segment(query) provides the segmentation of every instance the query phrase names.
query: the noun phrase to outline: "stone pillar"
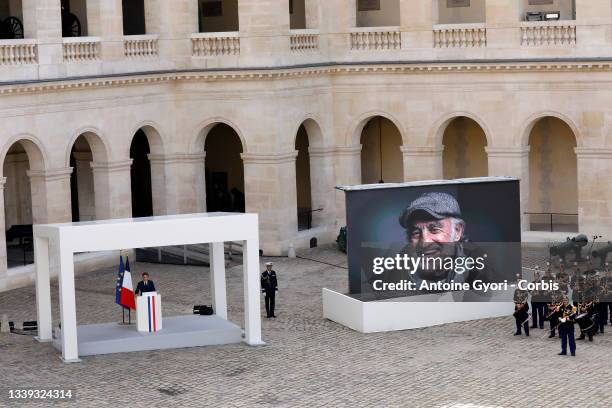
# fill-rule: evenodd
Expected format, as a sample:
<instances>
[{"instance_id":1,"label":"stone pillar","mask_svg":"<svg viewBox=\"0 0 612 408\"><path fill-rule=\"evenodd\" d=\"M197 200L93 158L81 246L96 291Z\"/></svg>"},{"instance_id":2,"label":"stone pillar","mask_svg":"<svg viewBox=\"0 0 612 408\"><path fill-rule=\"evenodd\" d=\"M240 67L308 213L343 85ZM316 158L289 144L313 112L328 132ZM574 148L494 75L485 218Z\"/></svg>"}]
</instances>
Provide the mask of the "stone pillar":
<instances>
[{"instance_id":1,"label":"stone pillar","mask_svg":"<svg viewBox=\"0 0 612 408\"><path fill-rule=\"evenodd\" d=\"M95 219L95 197L93 175L91 167L92 155L90 152L74 152L73 155L75 159L75 171L77 178L78 204L79 208L79 217L80 221L89 221Z\"/></svg>"},{"instance_id":2,"label":"stone pillar","mask_svg":"<svg viewBox=\"0 0 612 408\"><path fill-rule=\"evenodd\" d=\"M314 227L332 225L336 224L335 184L334 160L335 148L325 148L309 147L311 192L312 204L312 210L323 209L322 211L313 212L313 217L312 222Z\"/></svg>"},{"instance_id":3,"label":"stone pillar","mask_svg":"<svg viewBox=\"0 0 612 408\"><path fill-rule=\"evenodd\" d=\"M184 68L188 67L191 60L191 34L198 32L198 0L145 0L145 21L147 34L155 34L159 35L159 40L158 45L160 58L174 63L176 68Z\"/></svg>"},{"instance_id":4,"label":"stone pillar","mask_svg":"<svg viewBox=\"0 0 612 408\"><path fill-rule=\"evenodd\" d=\"M60 0L22 0L22 4L24 31L25 38L37 39L38 43L38 71L40 79L53 78L61 75L61 65L63 62L63 54Z\"/></svg>"},{"instance_id":5,"label":"stone pillar","mask_svg":"<svg viewBox=\"0 0 612 408\"><path fill-rule=\"evenodd\" d=\"M319 29L321 18L321 13L324 9L324 4L321 4L321 0L305 0L305 11L306 29Z\"/></svg>"},{"instance_id":6,"label":"stone pillar","mask_svg":"<svg viewBox=\"0 0 612 408\"><path fill-rule=\"evenodd\" d=\"M438 0L400 0L400 27L401 31L403 48L433 48L433 25L437 24L438 20Z\"/></svg>"},{"instance_id":7,"label":"stone pillar","mask_svg":"<svg viewBox=\"0 0 612 408\"><path fill-rule=\"evenodd\" d=\"M6 287L7 261L7 253L5 235L4 233L6 229L5 222L4 197L4 193L6 181L6 177L0 177L0 232L1 230L3 235L0 239L0 292Z\"/></svg>"},{"instance_id":8,"label":"stone pillar","mask_svg":"<svg viewBox=\"0 0 612 408\"><path fill-rule=\"evenodd\" d=\"M523 19L521 15L522 8L521 1L495 0L486 0L486 15L487 37L487 46L493 48L519 48L521 39L520 23Z\"/></svg>"},{"instance_id":9,"label":"stone pillar","mask_svg":"<svg viewBox=\"0 0 612 408\"><path fill-rule=\"evenodd\" d=\"M169 214L181 214L205 211L205 174L204 163L205 153L189 154L185 152L171 155L149 155L152 177L159 181L153 181L154 186L163 182L163 186L153 187L154 215ZM158 208L162 203L165 208ZM163 193L163 197L158 196Z\"/></svg>"},{"instance_id":10,"label":"stone pillar","mask_svg":"<svg viewBox=\"0 0 612 408\"><path fill-rule=\"evenodd\" d=\"M123 21L122 0L87 0L87 21L88 35L102 38L101 49L102 57L105 61L120 60L124 58L123 34Z\"/></svg>"},{"instance_id":11,"label":"stone pillar","mask_svg":"<svg viewBox=\"0 0 612 408\"><path fill-rule=\"evenodd\" d=\"M529 184L529 147L484 147L488 157L488 166L489 176L506 176L519 178L520 184L520 200L521 222L522 231L529 231L530 227L529 216L525 214L528 210L529 206L529 193L530 189Z\"/></svg>"},{"instance_id":12,"label":"stone pillar","mask_svg":"<svg viewBox=\"0 0 612 408\"><path fill-rule=\"evenodd\" d=\"M289 37L289 2L285 0L240 0L238 4L239 16L239 28L241 40L240 49L241 60L247 65L261 65L266 66L276 64L289 53L290 46Z\"/></svg>"},{"instance_id":13,"label":"stone pillar","mask_svg":"<svg viewBox=\"0 0 612 408\"><path fill-rule=\"evenodd\" d=\"M602 235L605 240L612 240L612 190L608 181L612 172L612 149L608 147L592 148L579 147L575 149L577 157L579 231L589 235Z\"/></svg>"},{"instance_id":14,"label":"stone pillar","mask_svg":"<svg viewBox=\"0 0 612 408\"><path fill-rule=\"evenodd\" d=\"M259 214L260 239L260 246L266 255L285 255L291 240L297 232L297 219L296 174L295 163L298 151L283 153L245 153L241 154L244 164L244 176L246 211Z\"/></svg>"},{"instance_id":15,"label":"stone pillar","mask_svg":"<svg viewBox=\"0 0 612 408\"><path fill-rule=\"evenodd\" d=\"M98 163L92 162L91 166L93 170L96 219L101 220L105 219L128 218L132 218L131 193L131 171L132 159L107 163Z\"/></svg>"},{"instance_id":16,"label":"stone pillar","mask_svg":"<svg viewBox=\"0 0 612 408\"><path fill-rule=\"evenodd\" d=\"M45 170L30 170L26 173L30 179L31 187L33 224L40 224L70 222L72 221L71 203L71 193L70 178L73 168L65 168Z\"/></svg>"},{"instance_id":17,"label":"stone pillar","mask_svg":"<svg viewBox=\"0 0 612 408\"><path fill-rule=\"evenodd\" d=\"M595 52L602 46L610 46L612 27L612 3L608 0L575 0L576 8L577 32L576 34L581 48L589 48Z\"/></svg>"},{"instance_id":18,"label":"stone pillar","mask_svg":"<svg viewBox=\"0 0 612 408\"><path fill-rule=\"evenodd\" d=\"M443 165L442 158L444 146L403 146L399 149L403 152L404 174L404 181L437 180L443 179Z\"/></svg>"},{"instance_id":19,"label":"stone pillar","mask_svg":"<svg viewBox=\"0 0 612 408\"><path fill-rule=\"evenodd\" d=\"M348 186L361 184L361 155L362 145L355 145L357 146L337 147L335 150L335 159L336 169L335 173L337 186ZM337 224L340 226L346 226L346 214L345 193L336 189L335 196L336 214Z\"/></svg>"},{"instance_id":20,"label":"stone pillar","mask_svg":"<svg viewBox=\"0 0 612 408\"><path fill-rule=\"evenodd\" d=\"M356 26L356 1L336 0L319 0L319 13L320 49L322 55L333 55L340 59L350 52L350 30Z\"/></svg>"}]
</instances>

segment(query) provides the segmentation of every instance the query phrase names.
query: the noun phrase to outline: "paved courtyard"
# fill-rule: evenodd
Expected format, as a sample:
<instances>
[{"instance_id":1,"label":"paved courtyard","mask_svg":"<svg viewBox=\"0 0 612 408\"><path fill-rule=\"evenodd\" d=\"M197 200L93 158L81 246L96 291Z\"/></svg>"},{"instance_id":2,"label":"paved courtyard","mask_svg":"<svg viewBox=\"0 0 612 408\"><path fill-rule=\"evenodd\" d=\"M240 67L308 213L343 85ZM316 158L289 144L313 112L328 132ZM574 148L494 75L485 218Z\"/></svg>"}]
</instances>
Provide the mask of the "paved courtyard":
<instances>
[{"instance_id":1,"label":"paved courtyard","mask_svg":"<svg viewBox=\"0 0 612 408\"><path fill-rule=\"evenodd\" d=\"M277 300L278 319L262 319L263 336L268 346L253 348L245 344L86 357L79 364L63 364L52 345L36 343L30 335L0 335L0 389L29 387L76 389L78 407L124 406L147 407L190 406L197 407L318 406L484 407L608 407L612 405L612 329L608 326L608 334L596 337L593 343L579 342L576 358L556 356L560 349L559 340L546 338L547 332L534 329L530 338L513 336L514 322L512 317L489 319L400 332L363 335L322 318L321 291L323 287L344 291L347 286L346 259L331 246L308 251L296 259L262 258L260 262L273 261L279 276L280 290ZM208 268L131 263L135 276L147 270L164 296L165 316L191 313L192 304L210 303ZM120 310L114 303L115 268L80 275L76 281L79 324L120 320ZM35 290L31 287L0 293L0 314L6 313L12 321L35 320ZM229 319L241 325L243 321L241 265L227 270ZM53 285L53 302L57 307L57 285ZM2 396L0 406L8 404L6 396ZM528 264L537 263L537 259L526 259ZM55 306L54 319L59 317Z\"/></svg>"}]
</instances>

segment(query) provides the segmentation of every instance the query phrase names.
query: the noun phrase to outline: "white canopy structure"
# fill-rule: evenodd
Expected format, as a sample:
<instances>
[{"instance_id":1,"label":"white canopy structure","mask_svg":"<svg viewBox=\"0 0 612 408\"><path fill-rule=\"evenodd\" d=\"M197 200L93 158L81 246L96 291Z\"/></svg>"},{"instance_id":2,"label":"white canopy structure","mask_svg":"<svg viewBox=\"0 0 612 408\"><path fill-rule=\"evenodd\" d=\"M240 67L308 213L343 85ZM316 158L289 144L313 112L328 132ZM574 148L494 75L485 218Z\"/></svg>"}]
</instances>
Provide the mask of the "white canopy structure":
<instances>
[{"instance_id":1,"label":"white canopy structure","mask_svg":"<svg viewBox=\"0 0 612 408\"><path fill-rule=\"evenodd\" d=\"M132 219L121 219L74 223L34 225L34 245L36 269L36 293L39 334L38 340L44 342L52 341L52 324L50 280L50 259L56 260L58 264L62 359L66 362L79 361L73 257L74 253L176 245L210 244L211 264L211 280L213 299L213 307L217 316L227 320L224 248L224 241L244 241L243 252L244 276L244 302L245 316L244 341L250 345L262 345L261 332L260 303L258 214L218 213L185 214ZM109 300L109 308L114 305Z\"/></svg>"}]
</instances>

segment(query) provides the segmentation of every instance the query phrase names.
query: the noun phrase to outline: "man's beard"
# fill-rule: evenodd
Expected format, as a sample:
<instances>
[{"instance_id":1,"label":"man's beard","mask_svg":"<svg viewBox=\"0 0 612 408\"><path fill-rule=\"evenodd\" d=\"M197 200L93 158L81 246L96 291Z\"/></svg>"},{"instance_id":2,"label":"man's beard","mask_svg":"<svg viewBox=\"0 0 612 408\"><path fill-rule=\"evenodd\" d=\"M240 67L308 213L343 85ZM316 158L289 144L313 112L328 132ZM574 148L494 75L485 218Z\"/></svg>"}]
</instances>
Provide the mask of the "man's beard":
<instances>
[{"instance_id":1,"label":"man's beard","mask_svg":"<svg viewBox=\"0 0 612 408\"><path fill-rule=\"evenodd\" d=\"M419 243L415 246L410 246L413 253L411 256L418 257L423 257L423 262L430 267L426 268L422 267L415 272L421 279L429 281L441 281L447 279L448 275L450 271L443 268L444 262L446 258L454 258L456 255L456 247L457 243L434 243L436 242L423 245ZM433 268L434 264L437 268Z\"/></svg>"}]
</instances>

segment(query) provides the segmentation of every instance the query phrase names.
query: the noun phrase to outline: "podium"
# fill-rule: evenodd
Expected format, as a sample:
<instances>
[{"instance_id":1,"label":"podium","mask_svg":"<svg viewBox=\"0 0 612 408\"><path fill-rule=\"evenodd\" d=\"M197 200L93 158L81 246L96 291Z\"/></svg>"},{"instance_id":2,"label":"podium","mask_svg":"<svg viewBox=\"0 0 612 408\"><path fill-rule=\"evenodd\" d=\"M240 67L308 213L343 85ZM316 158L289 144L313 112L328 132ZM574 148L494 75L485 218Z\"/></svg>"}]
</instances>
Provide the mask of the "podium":
<instances>
[{"instance_id":1,"label":"podium","mask_svg":"<svg viewBox=\"0 0 612 408\"><path fill-rule=\"evenodd\" d=\"M136 326L138 332L145 332L154 333L161 330L163 326L162 325L161 296L156 292L146 292L141 295L136 297L136 313L137 317Z\"/></svg>"}]
</instances>

